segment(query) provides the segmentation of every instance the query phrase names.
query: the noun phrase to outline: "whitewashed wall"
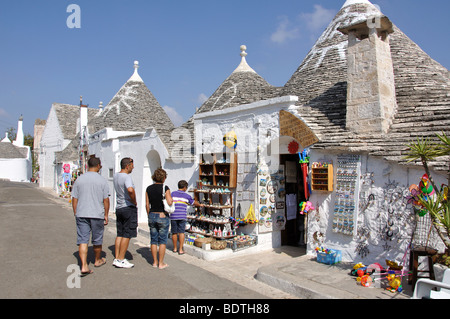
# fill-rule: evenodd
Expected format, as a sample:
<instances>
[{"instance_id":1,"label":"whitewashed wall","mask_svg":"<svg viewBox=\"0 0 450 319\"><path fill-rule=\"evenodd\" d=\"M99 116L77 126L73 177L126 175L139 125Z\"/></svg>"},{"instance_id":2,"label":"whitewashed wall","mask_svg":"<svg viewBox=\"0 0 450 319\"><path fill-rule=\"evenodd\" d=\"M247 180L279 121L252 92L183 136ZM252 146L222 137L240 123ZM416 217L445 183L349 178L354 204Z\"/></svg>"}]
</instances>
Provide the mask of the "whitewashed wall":
<instances>
[{"instance_id":1,"label":"whitewashed wall","mask_svg":"<svg viewBox=\"0 0 450 319\"><path fill-rule=\"evenodd\" d=\"M108 128L94 134L90 137L89 154L94 154L102 160L102 168L101 175L108 179L111 195L110 199L111 205L111 211L115 210L116 199L113 182L113 174L120 171L120 162L122 158L129 157L133 158L134 162L134 169L131 176L135 185L138 207L138 223L147 223L147 214L145 210L145 191L147 187L153 183L151 177L155 169L160 166L167 171L168 175L166 185L173 191L177 189L178 180L185 179L191 185L195 185L195 173L196 168L195 163L176 163L167 160L168 154L167 149L153 129L149 130L143 133L129 132L118 132ZM112 169L112 175L109 173Z\"/></svg>"},{"instance_id":2,"label":"whitewashed wall","mask_svg":"<svg viewBox=\"0 0 450 319\"><path fill-rule=\"evenodd\" d=\"M31 178L31 161L27 158L19 158L15 159L0 159L0 178L7 179L11 181L20 182L29 182Z\"/></svg>"},{"instance_id":3,"label":"whitewashed wall","mask_svg":"<svg viewBox=\"0 0 450 319\"><path fill-rule=\"evenodd\" d=\"M52 187L56 192L58 191L57 182L57 176L54 162L55 160L55 153L63 150L70 142L69 140L65 140L58 122L56 113L53 107L50 110L42 136L40 144L40 153L39 157L40 173L40 178L39 183L40 187Z\"/></svg>"},{"instance_id":4,"label":"whitewashed wall","mask_svg":"<svg viewBox=\"0 0 450 319\"><path fill-rule=\"evenodd\" d=\"M334 164L334 191L330 193L313 192L310 199L316 209L308 215L308 254L315 255L314 249L318 246L334 249L341 250L343 260L347 261L362 262L367 264L378 262L384 266L385 259L394 260L401 263L404 258L414 230L414 214L405 197L409 194L408 189L411 184L418 184L424 172L420 167L410 168L386 161L382 159L365 155L361 156L361 178L368 182L366 187L360 187L359 201L360 207L357 219L356 229L351 236L333 232L332 227L336 194L337 155L329 152L311 151L311 162L330 161ZM384 239L383 234L389 214L388 209L394 211L394 234L392 241ZM446 176L434 172L433 177L438 185L446 182ZM367 245L368 252L365 257L358 253L357 248L361 242ZM442 243L436 236L432 237L429 242L431 246L443 248ZM374 199L366 209L361 211L370 194L374 194ZM368 232L367 239L358 232L363 226Z\"/></svg>"},{"instance_id":5,"label":"whitewashed wall","mask_svg":"<svg viewBox=\"0 0 450 319\"><path fill-rule=\"evenodd\" d=\"M271 172L276 173L279 168L279 154L288 154L287 144L293 139L279 136L279 113L280 109L289 110L294 110L298 108L295 104L297 97L290 96L261 101L217 111L195 114L194 119L196 138L196 154L220 153L228 151L223 143L223 136L233 129L237 136L237 146L235 150L238 154L238 166L247 163L266 164ZM260 234L257 223L239 228L238 233L258 235L258 249L264 249L273 248L281 246L281 231L274 231ZM259 215L259 206L257 193L255 195L255 201L240 201L242 210L246 212L252 203L257 219ZM233 205L237 207L236 197Z\"/></svg>"}]
</instances>

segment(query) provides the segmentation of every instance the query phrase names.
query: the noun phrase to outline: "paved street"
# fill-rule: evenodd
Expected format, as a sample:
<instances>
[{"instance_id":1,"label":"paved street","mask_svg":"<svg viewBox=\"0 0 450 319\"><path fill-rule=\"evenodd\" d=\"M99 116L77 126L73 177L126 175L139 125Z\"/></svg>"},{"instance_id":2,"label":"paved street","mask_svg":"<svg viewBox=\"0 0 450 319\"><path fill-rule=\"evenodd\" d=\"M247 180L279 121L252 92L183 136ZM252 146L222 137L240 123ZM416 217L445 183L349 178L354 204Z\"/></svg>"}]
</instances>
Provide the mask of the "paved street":
<instances>
[{"instance_id":1,"label":"paved street","mask_svg":"<svg viewBox=\"0 0 450 319\"><path fill-rule=\"evenodd\" d=\"M223 268L219 269L217 263L213 265L214 271L224 274L220 276L198 266L203 262L191 256L178 256L168 251L165 261L171 266L163 270L152 268L147 239L139 238L132 240L126 257L136 266L131 269L117 269L111 265L113 259L115 232L114 221L106 228L103 249L107 264L99 268L94 268L92 246L89 252L90 267L95 273L83 278L78 278L71 265L79 265L75 225L73 214L67 201L57 198L33 184L0 181L0 215L2 220L0 228L0 275L1 281L0 298L61 298L65 299L76 298L138 298L209 299L235 299L288 298L290 297L251 278L247 279L252 282L253 287L245 287L236 280L225 279L228 274L225 262Z\"/></svg>"}]
</instances>

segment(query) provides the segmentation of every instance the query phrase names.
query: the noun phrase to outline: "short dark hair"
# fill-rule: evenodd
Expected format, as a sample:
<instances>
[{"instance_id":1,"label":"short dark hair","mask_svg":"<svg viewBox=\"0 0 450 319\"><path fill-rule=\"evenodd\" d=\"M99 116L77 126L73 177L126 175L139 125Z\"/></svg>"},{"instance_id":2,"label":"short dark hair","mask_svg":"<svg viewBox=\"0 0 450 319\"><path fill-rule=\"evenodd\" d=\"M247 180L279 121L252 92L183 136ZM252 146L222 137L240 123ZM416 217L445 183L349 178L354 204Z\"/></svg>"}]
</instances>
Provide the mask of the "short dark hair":
<instances>
[{"instance_id":1,"label":"short dark hair","mask_svg":"<svg viewBox=\"0 0 450 319\"><path fill-rule=\"evenodd\" d=\"M188 185L187 181L183 180L180 180L178 183L178 188L181 189L185 188L186 187L187 189Z\"/></svg>"},{"instance_id":2,"label":"short dark hair","mask_svg":"<svg viewBox=\"0 0 450 319\"><path fill-rule=\"evenodd\" d=\"M128 157L124 158L123 158L120 163L121 165L121 169L125 169L130 163L133 163L133 159L132 159Z\"/></svg>"},{"instance_id":3,"label":"short dark hair","mask_svg":"<svg viewBox=\"0 0 450 319\"><path fill-rule=\"evenodd\" d=\"M89 168L93 168L97 166L102 163L101 162L100 159L96 157L93 157L89 158L88 162L88 166Z\"/></svg>"},{"instance_id":4,"label":"short dark hair","mask_svg":"<svg viewBox=\"0 0 450 319\"><path fill-rule=\"evenodd\" d=\"M154 182L163 183L165 180L167 176L167 174L165 170L161 168L157 168L159 169L156 169L152 176L152 178Z\"/></svg>"}]
</instances>

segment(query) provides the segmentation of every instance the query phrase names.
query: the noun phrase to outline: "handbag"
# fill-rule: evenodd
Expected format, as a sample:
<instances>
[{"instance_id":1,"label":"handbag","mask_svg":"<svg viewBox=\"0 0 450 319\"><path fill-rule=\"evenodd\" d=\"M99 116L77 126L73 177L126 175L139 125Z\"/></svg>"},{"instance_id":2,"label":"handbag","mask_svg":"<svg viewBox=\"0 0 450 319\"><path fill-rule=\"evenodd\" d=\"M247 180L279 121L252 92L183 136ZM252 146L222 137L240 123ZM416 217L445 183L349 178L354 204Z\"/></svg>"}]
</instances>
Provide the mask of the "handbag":
<instances>
[{"instance_id":1,"label":"handbag","mask_svg":"<svg viewBox=\"0 0 450 319\"><path fill-rule=\"evenodd\" d=\"M171 214L175 211L175 207L174 203L171 205L168 204L166 199L165 196L165 186L163 183L163 189L162 187L163 193L162 191L163 198L163 202L165 213L166 211L169 215Z\"/></svg>"}]
</instances>

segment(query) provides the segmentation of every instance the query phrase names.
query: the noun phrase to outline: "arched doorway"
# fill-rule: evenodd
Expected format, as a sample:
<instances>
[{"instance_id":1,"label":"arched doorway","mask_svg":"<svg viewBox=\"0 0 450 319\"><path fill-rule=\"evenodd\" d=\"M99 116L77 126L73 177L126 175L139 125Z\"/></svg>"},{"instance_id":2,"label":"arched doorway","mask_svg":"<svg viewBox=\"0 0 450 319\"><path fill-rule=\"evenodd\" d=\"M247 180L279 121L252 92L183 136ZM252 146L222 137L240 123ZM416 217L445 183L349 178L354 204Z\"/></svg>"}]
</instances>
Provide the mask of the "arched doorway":
<instances>
[{"instance_id":1,"label":"arched doorway","mask_svg":"<svg viewBox=\"0 0 450 319\"><path fill-rule=\"evenodd\" d=\"M142 208L139 213L139 220L144 222L147 218L147 214L145 210L146 199L145 194L146 188L153 183L152 176L155 170L161 167L161 159L159 153L155 150L150 150L147 154L144 163L142 175L142 188L143 186L142 193L141 206Z\"/></svg>"}]
</instances>

